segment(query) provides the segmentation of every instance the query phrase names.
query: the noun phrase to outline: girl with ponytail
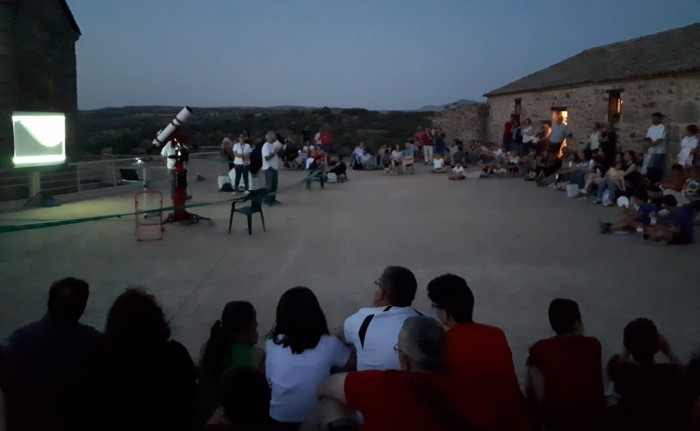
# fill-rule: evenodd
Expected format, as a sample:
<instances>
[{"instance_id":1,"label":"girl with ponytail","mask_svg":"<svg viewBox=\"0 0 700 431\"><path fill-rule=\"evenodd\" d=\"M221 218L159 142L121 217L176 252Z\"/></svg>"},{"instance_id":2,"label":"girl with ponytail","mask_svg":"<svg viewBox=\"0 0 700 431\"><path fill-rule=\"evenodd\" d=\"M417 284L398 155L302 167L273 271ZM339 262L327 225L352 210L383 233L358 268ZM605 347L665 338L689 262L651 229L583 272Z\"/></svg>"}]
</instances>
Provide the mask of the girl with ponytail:
<instances>
[{"instance_id":1,"label":"girl with ponytail","mask_svg":"<svg viewBox=\"0 0 700 431\"><path fill-rule=\"evenodd\" d=\"M250 368L264 372L265 352L261 349L255 346L258 340L256 311L252 304L246 301L233 301L226 304L222 313L221 319L216 321L211 329L209 339L203 347L201 357L198 390L198 406L200 423L204 424L209 419L220 404L218 395L220 383L227 374L239 368Z\"/></svg>"}]
</instances>

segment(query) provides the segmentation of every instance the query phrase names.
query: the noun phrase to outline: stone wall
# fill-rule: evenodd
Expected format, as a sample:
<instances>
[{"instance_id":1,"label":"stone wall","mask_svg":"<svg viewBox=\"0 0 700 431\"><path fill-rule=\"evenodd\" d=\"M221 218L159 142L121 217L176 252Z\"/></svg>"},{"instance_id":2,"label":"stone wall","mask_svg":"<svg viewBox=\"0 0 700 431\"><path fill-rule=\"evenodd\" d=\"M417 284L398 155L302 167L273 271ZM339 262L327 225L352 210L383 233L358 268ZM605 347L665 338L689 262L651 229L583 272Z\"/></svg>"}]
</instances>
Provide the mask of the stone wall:
<instances>
[{"instance_id":1,"label":"stone wall","mask_svg":"<svg viewBox=\"0 0 700 431\"><path fill-rule=\"evenodd\" d=\"M667 116L665 122L670 128L670 139L667 151L672 158L678 153L680 141L685 134L685 127L689 124L700 124L700 73L650 79L609 83L602 85L594 85L498 96L488 98L489 113L487 131L488 140L499 142L503 132L503 125L514 111L515 99L521 98L521 119L530 118L535 123L544 119L552 119L552 107L566 107L568 114L568 123L573 136L566 144L576 149L581 149L587 142L594 122L607 122L609 90L622 89L621 95L623 102L621 117L617 124L618 132L618 149L641 151L643 138L650 123L650 115L654 112L660 112Z\"/></svg>"},{"instance_id":2,"label":"stone wall","mask_svg":"<svg viewBox=\"0 0 700 431\"><path fill-rule=\"evenodd\" d=\"M451 143L453 139L460 139L468 144L471 140L482 141L486 140L486 128L488 116L488 108L486 104L474 104L470 105L461 105L447 109L437 114L432 118L434 127L441 127L446 134L447 142Z\"/></svg>"},{"instance_id":3,"label":"stone wall","mask_svg":"<svg viewBox=\"0 0 700 431\"><path fill-rule=\"evenodd\" d=\"M29 1L8 0L0 2L0 167L11 165L11 158L14 148L12 134L11 115L13 111L62 112L66 114L67 151L71 150L72 125L77 109L76 55L75 44L80 35L73 27L69 18L59 0L35 0Z\"/></svg>"}]
</instances>

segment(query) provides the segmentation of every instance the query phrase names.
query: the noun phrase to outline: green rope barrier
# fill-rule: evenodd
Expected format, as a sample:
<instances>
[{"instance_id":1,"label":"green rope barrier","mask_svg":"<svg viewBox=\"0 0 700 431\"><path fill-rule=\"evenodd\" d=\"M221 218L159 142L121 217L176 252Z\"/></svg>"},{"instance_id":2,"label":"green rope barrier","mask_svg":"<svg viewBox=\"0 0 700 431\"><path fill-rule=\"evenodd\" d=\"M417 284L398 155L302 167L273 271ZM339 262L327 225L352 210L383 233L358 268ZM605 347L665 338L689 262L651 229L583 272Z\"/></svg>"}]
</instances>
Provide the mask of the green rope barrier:
<instances>
[{"instance_id":1,"label":"green rope barrier","mask_svg":"<svg viewBox=\"0 0 700 431\"><path fill-rule=\"evenodd\" d=\"M185 204L187 205L165 207L161 209L153 210L134 211L126 213L121 213L70 219L50 221L39 223L0 226L0 234L19 231L40 229L81 223L116 218L131 216L135 216L157 212L164 212L222 204L222 203L243 202L249 200L249 196L241 196L236 198L199 203ZM324 173L322 168L311 172L301 181L294 183L282 190L283 191L289 190L298 185L306 183L310 179ZM273 193L268 193L265 197L277 194L281 191Z\"/></svg>"}]
</instances>

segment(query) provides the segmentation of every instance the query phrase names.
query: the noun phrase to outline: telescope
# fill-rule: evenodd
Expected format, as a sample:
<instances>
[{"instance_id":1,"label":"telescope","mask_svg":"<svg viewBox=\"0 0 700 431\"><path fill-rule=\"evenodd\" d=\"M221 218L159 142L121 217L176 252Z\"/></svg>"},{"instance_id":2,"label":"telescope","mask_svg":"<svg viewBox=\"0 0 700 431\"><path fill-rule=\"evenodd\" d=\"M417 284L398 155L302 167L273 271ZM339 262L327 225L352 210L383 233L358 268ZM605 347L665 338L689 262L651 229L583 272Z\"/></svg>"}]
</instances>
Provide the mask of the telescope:
<instances>
[{"instance_id":1,"label":"telescope","mask_svg":"<svg viewBox=\"0 0 700 431\"><path fill-rule=\"evenodd\" d=\"M176 130L185 123L188 118L192 112L192 108L185 106L165 128L158 132L157 137L152 141L153 146L160 146L167 142L168 137Z\"/></svg>"}]
</instances>

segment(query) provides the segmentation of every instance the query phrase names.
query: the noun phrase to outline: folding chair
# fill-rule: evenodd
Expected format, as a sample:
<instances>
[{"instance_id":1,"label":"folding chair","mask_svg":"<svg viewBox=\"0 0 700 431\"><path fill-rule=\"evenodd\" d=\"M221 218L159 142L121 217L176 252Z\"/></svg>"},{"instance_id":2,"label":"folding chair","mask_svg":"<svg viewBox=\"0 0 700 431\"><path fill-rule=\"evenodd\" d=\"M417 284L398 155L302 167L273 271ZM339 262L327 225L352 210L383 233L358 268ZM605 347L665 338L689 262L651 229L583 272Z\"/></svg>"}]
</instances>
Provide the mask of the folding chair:
<instances>
[{"instance_id":1,"label":"folding chair","mask_svg":"<svg viewBox=\"0 0 700 431\"><path fill-rule=\"evenodd\" d=\"M264 197L268 194L268 190L263 188L264 189L251 190L249 194L242 200L234 200L232 203L230 216L228 233L231 234L232 220L234 213L238 213L246 215L247 219L249 235L252 235L252 216L255 212L260 214L264 231L266 231L264 217L262 209L262 204ZM251 205L239 208L236 208L236 204L242 203L250 200Z\"/></svg>"}]
</instances>

